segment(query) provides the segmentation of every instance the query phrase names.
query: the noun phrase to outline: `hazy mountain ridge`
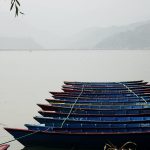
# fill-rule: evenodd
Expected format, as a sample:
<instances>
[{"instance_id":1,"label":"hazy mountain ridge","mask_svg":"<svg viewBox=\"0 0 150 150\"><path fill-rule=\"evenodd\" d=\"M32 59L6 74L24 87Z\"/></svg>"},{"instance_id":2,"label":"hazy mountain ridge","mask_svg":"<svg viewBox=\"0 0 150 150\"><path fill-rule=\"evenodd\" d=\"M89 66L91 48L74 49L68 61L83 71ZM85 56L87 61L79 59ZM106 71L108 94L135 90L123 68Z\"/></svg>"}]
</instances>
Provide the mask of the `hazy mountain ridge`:
<instances>
[{"instance_id":1,"label":"hazy mountain ridge","mask_svg":"<svg viewBox=\"0 0 150 150\"><path fill-rule=\"evenodd\" d=\"M119 30L121 29L118 27L101 28L95 27L97 28L90 28L83 31L75 35L74 35L68 39L68 44L66 41L67 48L82 49L93 49L97 43L97 42L102 40L112 35L113 34L114 34L118 33L124 29Z\"/></svg>"},{"instance_id":2,"label":"hazy mountain ridge","mask_svg":"<svg viewBox=\"0 0 150 150\"><path fill-rule=\"evenodd\" d=\"M137 27L133 28L129 28L127 31L118 33L118 34L113 35L99 42L95 47L97 49L129 49L133 50L140 49L146 49L150 50L150 22L143 24Z\"/></svg>"},{"instance_id":3,"label":"hazy mountain ridge","mask_svg":"<svg viewBox=\"0 0 150 150\"><path fill-rule=\"evenodd\" d=\"M150 36L150 21L140 22L122 26L100 27L94 27L88 28L79 32L68 37L63 37L60 35L56 35L56 34L46 30L41 30L32 26L31 27L29 23L24 24L21 20L15 20L5 19L8 17L3 17L3 19L1 23L0 34L0 49L32 49L30 50L37 49L150 49L150 40L149 42Z\"/></svg>"},{"instance_id":4,"label":"hazy mountain ridge","mask_svg":"<svg viewBox=\"0 0 150 150\"><path fill-rule=\"evenodd\" d=\"M149 49L148 41L146 44L146 38L150 39L148 36L149 34L146 36L145 37L145 32L147 32L147 34L150 30L146 27L150 25L150 21L146 21L144 22L140 22L131 24L124 26L115 26L104 28L97 28L99 27L91 28L87 29L71 37L66 43L68 47L66 48L75 49ZM135 36L139 36L138 38ZM134 42L134 46L133 44Z\"/></svg>"},{"instance_id":5,"label":"hazy mountain ridge","mask_svg":"<svg viewBox=\"0 0 150 150\"><path fill-rule=\"evenodd\" d=\"M19 18L16 19L12 18L8 19L8 16L6 15L0 14L1 18L2 18L1 22L0 35L0 49L21 49L19 48L26 49L49 49L56 48L56 46L60 44L57 43L60 43L61 39L58 35L53 34L50 32L46 30L41 30L32 26L29 25L31 24L25 23ZM23 41L24 39L24 43Z\"/></svg>"}]
</instances>

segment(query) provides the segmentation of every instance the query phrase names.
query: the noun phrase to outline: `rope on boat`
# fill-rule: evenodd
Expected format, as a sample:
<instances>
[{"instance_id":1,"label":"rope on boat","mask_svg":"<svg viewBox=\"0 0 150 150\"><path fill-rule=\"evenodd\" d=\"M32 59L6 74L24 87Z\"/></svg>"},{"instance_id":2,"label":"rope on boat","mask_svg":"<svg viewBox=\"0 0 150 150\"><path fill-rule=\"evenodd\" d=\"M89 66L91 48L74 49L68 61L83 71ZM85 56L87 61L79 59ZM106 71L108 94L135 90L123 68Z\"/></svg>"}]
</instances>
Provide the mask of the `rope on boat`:
<instances>
[{"instance_id":1,"label":"rope on boat","mask_svg":"<svg viewBox=\"0 0 150 150\"><path fill-rule=\"evenodd\" d=\"M0 147L5 144L7 144L13 142L17 140L23 139L24 138L35 134L40 132L42 130L37 130L39 131L35 131L31 133L27 134L24 135L14 139L1 143L0 142ZM64 124L71 114L74 107L78 100L82 94L84 90L84 86L83 84L82 89L80 93L72 106L67 116L64 120L61 125L61 129L62 128ZM48 131L51 127L47 128L47 129L42 132L44 132Z\"/></svg>"},{"instance_id":2,"label":"rope on boat","mask_svg":"<svg viewBox=\"0 0 150 150\"><path fill-rule=\"evenodd\" d=\"M1 147L3 145L6 144L13 142L17 140L19 140L32 135L37 133L41 131L39 130L37 131L36 131L32 133L26 134L17 138L11 140L1 143L0 144Z\"/></svg>"},{"instance_id":3,"label":"rope on boat","mask_svg":"<svg viewBox=\"0 0 150 150\"><path fill-rule=\"evenodd\" d=\"M140 97L132 90L125 84L120 82L117 82L127 88L129 92L133 93L133 96L134 94L137 98L141 98L146 104L148 102L142 97Z\"/></svg>"},{"instance_id":4,"label":"rope on boat","mask_svg":"<svg viewBox=\"0 0 150 150\"><path fill-rule=\"evenodd\" d=\"M82 94L84 90L84 86L86 85L82 85L82 88L80 93L75 101L72 106L67 116L63 121L61 125L61 129L68 118L69 119L70 116L75 105Z\"/></svg>"}]
</instances>

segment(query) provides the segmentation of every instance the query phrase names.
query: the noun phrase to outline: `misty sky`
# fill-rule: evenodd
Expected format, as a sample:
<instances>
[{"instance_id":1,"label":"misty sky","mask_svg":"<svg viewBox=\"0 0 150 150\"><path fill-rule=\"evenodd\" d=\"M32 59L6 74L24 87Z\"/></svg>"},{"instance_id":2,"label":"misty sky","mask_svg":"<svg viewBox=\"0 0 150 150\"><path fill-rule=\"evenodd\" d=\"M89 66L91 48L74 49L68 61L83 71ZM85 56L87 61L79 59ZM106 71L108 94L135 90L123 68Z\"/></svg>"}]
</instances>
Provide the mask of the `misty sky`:
<instances>
[{"instance_id":1,"label":"misty sky","mask_svg":"<svg viewBox=\"0 0 150 150\"><path fill-rule=\"evenodd\" d=\"M150 0L21 0L22 7L22 11L26 14L14 20L14 14L9 12L10 0L0 0L0 20L3 21L3 26L5 26L5 21L8 25L8 20L14 21L19 23L28 24L28 25L38 29L50 31L51 33L58 34L67 35L75 33L87 28L92 27L103 27L117 25L124 25L136 22L138 22L150 19Z\"/></svg>"}]
</instances>

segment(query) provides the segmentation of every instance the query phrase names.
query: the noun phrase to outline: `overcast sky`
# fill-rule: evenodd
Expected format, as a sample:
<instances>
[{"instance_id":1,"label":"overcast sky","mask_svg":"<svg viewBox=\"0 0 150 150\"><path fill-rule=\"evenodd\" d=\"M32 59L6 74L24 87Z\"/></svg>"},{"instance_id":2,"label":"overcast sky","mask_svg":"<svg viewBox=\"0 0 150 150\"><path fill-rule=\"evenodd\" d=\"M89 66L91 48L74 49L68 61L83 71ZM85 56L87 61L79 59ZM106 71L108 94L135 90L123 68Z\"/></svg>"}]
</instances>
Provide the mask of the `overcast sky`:
<instances>
[{"instance_id":1,"label":"overcast sky","mask_svg":"<svg viewBox=\"0 0 150 150\"><path fill-rule=\"evenodd\" d=\"M22 11L26 14L16 19L15 20L17 22L21 22L25 24L28 24L33 27L38 29L47 30L52 32L58 34L66 35L75 33L87 28L92 27L105 27L115 25L124 25L136 22L138 22L150 19L150 0L21 0L22 7ZM7 19L6 23L8 24L8 20L14 20L14 14L9 12L10 0L0 0L0 20L4 20L3 25Z\"/></svg>"}]
</instances>

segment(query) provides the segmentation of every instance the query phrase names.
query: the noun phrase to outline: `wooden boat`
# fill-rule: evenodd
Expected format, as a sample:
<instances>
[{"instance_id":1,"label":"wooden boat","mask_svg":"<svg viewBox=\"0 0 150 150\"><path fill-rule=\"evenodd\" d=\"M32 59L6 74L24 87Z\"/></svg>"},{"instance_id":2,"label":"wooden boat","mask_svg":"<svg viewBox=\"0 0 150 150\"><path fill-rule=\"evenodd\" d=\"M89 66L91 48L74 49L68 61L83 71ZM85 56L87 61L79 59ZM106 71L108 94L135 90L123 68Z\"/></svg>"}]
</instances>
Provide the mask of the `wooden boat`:
<instances>
[{"instance_id":1,"label":"wooden boat","mask_svg":"<svg viewBox=\"0 0 150 150\"><path fill-rule=\"evenodd\" d=\"M112 124L107 125L107 127L101 126L98 127L94 126L94 127L89 125L86 127L80 126L82 127L77 126L69 127L71 126L63 127L64 128L59 127L49 126L37 125L25 124L25 126L30 130L37 131L41 130L39 131L48 131L53 132L51 131L60 132L97 132L95 133L102 132L135 132L142 131L140 132L145 131L143 132L148 131L150 131L150 125L148 126L140 126L140 124L132 124L132 128L131 126L126 126L124 125L126 124L122 124L125 126L120 127L114 127L110 125Z\"/></svg>"},{"instance_id":2,"label":"wooden boat","mask_svg":"<svg viewBox=\"0 0 150 150\"><path fill-rule=\"evenodd\" d=\"M122 85L108 86L110 85L106 86L102 86L94 85L93 86L89 85L84 86L84 90L112 90L110 91L117 90L128 90L129 87L130 90L146 89L150 88L150 84L145 84L147 85L130 85L132 86L128 85L128 88L124 86ZM83 86L81 85L64 85L63 84L62 89L75 89L79 90L83 89Z\"/></svg>"},{"instance_id":3,"label":"wooden boat","mask_svg":"<svg viewBox=\"0 0 150 150\"><path fill-rule=\"evenodd\" d=\"M109 109L101 110L94 109L82 108L73 108L72 111L72 113L77 112L75 113L86 114L141 114L150 113L150 109L132 109L116 110L107 110ZM58 112L69 113L70 109L69 107L54 106L42 104L38 104L38 106L42 108L42 110L49 111L54 111Z\"/></svg>"},{"instance_id":4,"label":"wooden boat","mask_svg":"<svg viewBox=\"0 0 150 150\"><path fill-rule=\"evenodd\" d=\"M5 128L10 134L14 136L14 138L18 138L23 136L27 137L18 139L18 141L24 145L25 146L36 146L41 145L50 147L55 148L68 148L66 149L75 148L81 148L97 150L102 149L107 141L111 141L113 144L117 145L121 145L129 140L138 143L138 149L143 149L143 147L146 147L147 149L148 150L150 147L149 143L150 131L140 132L142 131L134 132L89 132L91 133L85 132L59 132L51 131L53 132L45 131L37 131L21 129L9 128ZM31 135L29 136L26 135Z\"/></svg>"},{"instance_id":5,"label":"wooden boat","mask_svg":"<svg viewBox=\"0 0 150 150\"><path fill-rule=\"evenodd\" d=\"M30 127L28 126L35 128L33 127L38 128L42 128L42 132L43 130L43 128L54 128L68 129L72 128L71 129L77 128L80 129L84 128L83 129L85 128L104 129L102 128L107 129L111 129L111 128L115 129L126 128L124 129L131 128L144 128L142 127L148 128L150 127L150 123L143 123L145 122L141 123L134 122L130 123L132 122L128 123L110 123L96 124L84 123L84 124L77 122L71 123L67 122L67 123L63 125L63 128L59 125L61 124L56 123L52 123L48 125L42 124L34 125L36 124L25 124L26 127Z\"/></svg>"},{"instance_id":6,"label":"wooden boat","mask_svg":"<svg viewBox=\"0 0 150 150\"><path fill-rule=\"evenodd\" d=\"M141 104L145 104L145 102L146 101L148 105L150 101L150 99L144 98L146 100L144 101L143 100L142 98L128 99L123 98L125 99L123 99L115 99L117 100L113 99L78 99L77 103L81 103L86 104L86 103L90 105L91 104L110 105L127 105L129 104L134 105ZM65 99L53 99L49 98L51 99L44 99L50 103L52 102L53 103L73 103L77 100L74 98L70 99L66 98L67 99L63 98Z\"/></svg>"},{"instance_id":7,"label":"wooden boat","mask_svg":"<svg viewBox=\"0 0 150 150\"><path fill-rule=\"evenodd\" d=\"M96 105L98 106L94 105L96 106L92 105L94 106L90 105L92 106L86 105L76 105L72 108L75 110L79 109L79 110L100 111L115 111L119 110L117 111L123 110L121 111L127 110L131 111L134 110L132 111L137 110L150 110L150 105L146 105L147 104L143 105L127 105L123 106L123 105L118 106L108 105L99 105L101 106ZM61 109L71 109L72 105L63 104L59 104L55 103L57 104L36 104L44 110L49 110L54 111L58 109L56 108Z\"/></svg>"},{"instance_id":8,"label":"wooden boat","mask_svg":"<svg viewBox=\"0 0 150 150\"><path fill-rule=\"evenodd\" d=\"M78 99L77 104L81 104L96 105L94 104L101 105L143 105L148 104L148 105L150 104L150 100L146 100L147 103L146 103L141 99L137 100L139 101L135 101L121 102L122 101L118 102L109 102L109 100L107 101L108 100L104 100L104 102L100 100L79 100ZM44 99L51 104L56 103L60 103L71 104L75 103L76 100L75 99L73 100L68 99L68 100L53 99Z\"/></svg>"},{"instance_id":9,"label":"wooden boat","mask_svg":"<svg viewBox=\"0 0 150 150\"><path fill-rule=\"evenodd\" d=\"M0 145L0 150L7 150L9 146L10 145L5 144L4 145Z\"/></svg>"},{"instance_id":10,"label":"wooden boat","mask_svg":"<svg viewBox=\"0 0 150 150\"><path fill-rule=\"evenodd\" d=\"M100 84L103 83L101 84L105 83L103 84L107 83L105 84L114 83L140 83L145 81L143 80L136 80L132 81L128 81L114 82L85 82L71 81L64 81L64 83L83 83L94 84L92 83L96 84Z\"/></svg>"},{"instance_id":11,"label":"wooden boat","mask_svg":"<svg viewBox=\"0 0 150 150\"><path fill-rule=\"evenodd\" d=\"M150 92L148 93L134 93L136 94L130 93L132 92L125 94L127 93L122 94L124 93L85 93L83 92L81 96L82 97L102 97L100 98L105 97L109 97L107 98L112 97L116 97L114 98L121 97L125 97L123 98L130 97L137 97L137 96L139 97L150 96ZM82 92L49 92L54 96L67 96L65 97L70 96L77 96Z\"/></svg>"},{"instance_id":12,"label":"wooden boat","mask_svg":"<svg viewBox=\"0 0 150 150\"><path fill-rule=\"evenodd\" d=\"M142 105L98 105L94 104L92 105L88 104L90 105L86 104L78 104L78 103L73 107L75 108L81 108L85 109L83 108L87 109L85 108L91 109L104 110L108 109L106 110L114 110L118 109L116 110L123 109L121 110L126 109L150 109L150 105L146 103ZM59 103L51 103L53 104L49 104L49 106L57 106L64 107L68 107L70 108L74 106L72 105L74 104Z\"/></svg>"},{"instance_id":13,"label":"wooden boat","mask_svg":"<svg viewBox=\"0 0 150 150\"><path fill-rule=\"evenodd\" d=\"M65 123L76 124L80 123L85 124L89 123L90 124L104 124L108 123L108 124L112 123L110 124L123 123L149 123L150 121L150 117L123 117L125 118L121 117L120 118L118 117L100 117L100 119L99 120L95 119L81 118L69 117L71 118L67 119ZM66 118L60 117L62 118L58 117L45 117L38 116L34 117L35 120L42 124L49 125L52 123L54 123L61 124L64 120Z\"/></svg>"},{"instance_id":14,"label":"wooden boat","mask_svg":"<svg viewBox=\"0 0 150 150\"><path fill-rule=\"evenodd\" d=\"M122 84L129 85L137 85L142 84L146 84L149 82L145 82L141 80L139 81L131 81L117 82L83 82L69 81L64 81L64 84L69 85L86 85L84 86L89 85L124 85Z\"/></svg>"},{"instance_id":15,"label":"wooden boat","mask_svg":"<svg viewBox=\"0 0 150 150\"><path fill-rule=\"evenodd\" d=\"M64 95L56 95L52 96L53 98L63 100L69 100L67 99L73 100L78 98L78 100L100 100L104 101L105 99L105 101L108 100L109 102L114 101L112 102L117 102L118 100L118 102L122 101L126 102L129 101L134 100L138 101L142 99L142 98L146 100L150 100L150 96L144 96L140 97L134 96L130 97L118 96L114 97L116 96L112 97L106 96L100 97L96 97L92 96L94 97L90 96L91 97L87 96L80 96L80 97L77 95L72 95L70 96L66 95L68 96Z\"/></svg>"},{"instance_id":16,"label":"wooden boat","mask_svg":"<svg viewBox=\"0 0 150 150\"><path fill-rule=\"evenodd\" d=\"M131 94L131 90L130 92L129 89L119 90L112 90L108 89L110 90L104 89L105 90L93 89L83 89L85 90L80 89L76 89L66 88L68 89L63 88L62 90L66 93L79 93L83 92L81 93L94 94L92 93L97 94ZM148 89L142 89L132 90L132 92L140 94L145 93L150 93L150 88L146 88Z\"/></svg>"},{"instance_id":17,"label":"wooden boat","mask_svg":"<svg viewBox=\"0 0 150 150\"><path fill-rule=\"evenodd\" d=\"M59 126L59 124L54 123L49 125L49 126L44 125L46 124L36 124L38 125L32 124L25 124L26 127L36 128L36 130L40 130L37 128L41 128L42 130L42 131L46 128L57 129L63 131L64 128L64 130L71 129L92 129L90 128L95 129L116 129L120 130L119 129L138 128L148 128L150 127L150 123L135 123L137 122L129 123L121 123L117 122L119 123L108 123L100 124L96 124L84 123L86 124L78 123L72 123L74 124L70 123L64 124L63 128Z\"/></svg>"},{"instance_id":18,"label":"wooden boat","mask_svg":"<svg viewBox=\"0 0 150 150\"><path fill-rule=\"evenodd\" d=\"M124 116L124 117L135 116L139 117L142 116L150 116L150 113L136 114L138 113L134 114L95 114L97 113L93 114L82 114L74 112L75 113L71 113L70 116L70 117L74 116L81 117L102 117L100 116L112 117L119 116L117 117ZM57 116L61 117L65 117L69 114L67 113L60 112L50 111L38 111L38 113L45 117L57 117Z\"/></svg>"}]
</instances>

